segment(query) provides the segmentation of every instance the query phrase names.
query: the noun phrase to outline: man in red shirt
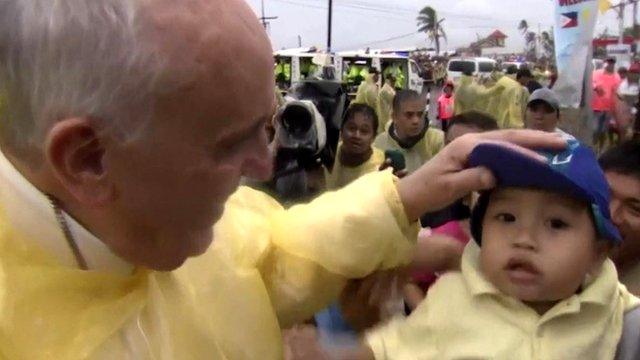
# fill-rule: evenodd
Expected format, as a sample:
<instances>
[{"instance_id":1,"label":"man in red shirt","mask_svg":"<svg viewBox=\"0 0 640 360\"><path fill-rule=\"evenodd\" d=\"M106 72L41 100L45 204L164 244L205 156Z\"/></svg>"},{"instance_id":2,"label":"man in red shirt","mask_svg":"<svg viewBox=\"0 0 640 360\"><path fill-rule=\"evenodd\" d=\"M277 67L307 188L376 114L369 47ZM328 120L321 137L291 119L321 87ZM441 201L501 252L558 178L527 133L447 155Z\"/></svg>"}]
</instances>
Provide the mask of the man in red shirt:
<instances>
[{"instance_id":1,"label":"man in red shirt","mask_svg":"<svg viewBox=\"0 0 640 360\"><path fill-rule=\"evenodd\" d=\"M596 70L593 75L593 88L594 92L592 102L592 108L594 112L593 135L593 144L596 150L601 151L604 146L609 127L609 123L612 119L612 113L614 109L617 90L621 82L620 76L615 71L616 58L608 58L604 68L600 70Z\"/></svg>"}]
</instances>

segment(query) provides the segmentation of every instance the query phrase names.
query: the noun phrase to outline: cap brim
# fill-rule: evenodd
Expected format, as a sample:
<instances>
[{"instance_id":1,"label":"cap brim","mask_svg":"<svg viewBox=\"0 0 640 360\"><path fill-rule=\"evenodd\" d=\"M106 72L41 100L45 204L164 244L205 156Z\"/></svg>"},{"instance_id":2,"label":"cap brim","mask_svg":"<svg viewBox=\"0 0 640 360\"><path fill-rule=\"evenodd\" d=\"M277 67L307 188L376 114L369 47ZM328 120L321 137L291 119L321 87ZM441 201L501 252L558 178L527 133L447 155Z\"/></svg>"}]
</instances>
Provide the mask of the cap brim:
<instances>
[{"instance_id":1,"label":"cap brim","mask_svg":"<svg viewBox=\"0 0 640 360\"><path fill-rule=\"evenodd\" d=\"M469 159L469 165L472 167L486 167L492 171L497 180L497 186L504 187L535 188L563 194L591 203L595 200L577 184L561 173L552 169L545 163L520 153L499 145L491 144L480 144L472 152Z\"/></svg>"},{"instance_id":2,"label":"cap brim","mask_svg":"<svg viewBox=\"0 0 640 360\"><path fill-rule=\"evenodd\" d=\"M602 214L596 215L601 210L596 206L597 200L578 184L560 172L553 169L545 163L503 146L492 144L481 144L474 149L469 158L469 167L485 167L491 170L496 178L498 187L536 188L549 191L585 201L592 207L591 211L594 215L599 235L618 244L621 240L620 233L608 217L604 218Z\"/></svg>"}]
</instances>

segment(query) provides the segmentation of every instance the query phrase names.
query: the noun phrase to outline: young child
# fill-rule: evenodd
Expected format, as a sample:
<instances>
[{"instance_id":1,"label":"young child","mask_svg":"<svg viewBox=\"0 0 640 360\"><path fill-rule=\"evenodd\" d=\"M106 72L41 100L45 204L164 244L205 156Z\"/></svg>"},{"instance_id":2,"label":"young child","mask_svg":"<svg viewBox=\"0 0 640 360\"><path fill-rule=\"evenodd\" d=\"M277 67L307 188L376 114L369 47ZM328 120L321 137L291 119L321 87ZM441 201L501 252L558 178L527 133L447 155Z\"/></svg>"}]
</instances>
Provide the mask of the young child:
<instances>
[{"instance_id":1,"label":"young child","mask_svg":"<svg viewBox=\"0 0 640 360\"><path fill-rule=\"evenodd\" d=\"M478 146L471 155L470 166L483 166L492 170L498 181L497 189L482 194L472 214L471 228L474 239L465 247L461 272L447 273L431 288L426 298L408 318L395 320L369 333L366 338L368 349L359 351L357 358L402 359L613 359L622 334L625 314L640 305L640 300L631 295L619 282L614 266L607 256L611 248L620 242L620 236L610 218L608 185L592 151L576 142L571 142L568 151L545 155L546 162L533 159L503 147L491 144Z\"/></svg>"},{"instance_id":2,"label":"young child","mask_svg":"<svg viewBox=\"0 0 640 360\"><path fill-rule=\"evenodd\" d=\"M437 116L441 123L442 130L446 133L449 125L449 121L454 115L454 99L453 95L454 91L454 85L452 81L448 81L443 88L443 92L438 99L438 112Z\"/></svg>"}]
</instances>

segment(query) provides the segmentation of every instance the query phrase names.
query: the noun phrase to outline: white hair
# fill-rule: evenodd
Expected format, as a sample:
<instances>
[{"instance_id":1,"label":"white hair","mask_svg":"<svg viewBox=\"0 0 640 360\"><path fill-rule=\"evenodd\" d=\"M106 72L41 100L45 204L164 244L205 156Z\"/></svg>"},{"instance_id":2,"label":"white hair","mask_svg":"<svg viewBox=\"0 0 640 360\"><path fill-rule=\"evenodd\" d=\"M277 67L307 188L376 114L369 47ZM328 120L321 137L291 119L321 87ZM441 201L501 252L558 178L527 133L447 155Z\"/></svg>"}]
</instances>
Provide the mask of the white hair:
<instances>
[{"instance_id":1,"label":"white hair","mask_svg":"<svg viewBox=\"0 0 640 360\"><path fill-rule=\"evenodd\" d=\"M19 153L41 150L46 132L54 122L70 117L90 117L104 122L105 126L114 127L123 135L133 133L133 128L139 125L139 119L151 116L153 108L153 95L163 67L152 44L141 35L140 1L132 0L0 0L0 96L6 96L6 111L0 122L0 141Z\"/></svg>"}]
</instances>

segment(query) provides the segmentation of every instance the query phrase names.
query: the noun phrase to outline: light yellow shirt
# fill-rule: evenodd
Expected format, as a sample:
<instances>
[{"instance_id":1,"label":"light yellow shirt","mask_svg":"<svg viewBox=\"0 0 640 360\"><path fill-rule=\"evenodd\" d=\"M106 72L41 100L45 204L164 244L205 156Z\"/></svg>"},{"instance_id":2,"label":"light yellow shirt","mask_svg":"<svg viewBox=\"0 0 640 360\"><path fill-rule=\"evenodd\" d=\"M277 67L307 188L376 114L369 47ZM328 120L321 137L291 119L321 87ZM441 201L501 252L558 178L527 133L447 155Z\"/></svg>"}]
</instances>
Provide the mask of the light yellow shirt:
<instances>
[{"instance_id":1,"label":"light yellow shirt","mask_svg":"<svg viewBox=\"0 0 640 360\"><path fill-rule=\"evenodd\" d=\"M341 191L326 194L308 205L285 209L265 194L242 187L227 202L223 217L214 227L215 242L204 255L190 260L173 272L157 272L133 267L116 256L94 236L73 221L72 230L91 271L78 269L45 197L18 173L6 160L2 159L0 167L0 359L22 360L57 359L283 359L281 329L310 317L338 295L347 278L360 278L378 269L392 268L409 261L418 226L407 221L390 171L368 175Z\"/></svg>"},{"instance_id":2,"label":"light yellow shirt","mask_svg":"<svg viewBox=\"0 0 640 360\"><path fill-rule=\"evenodd\" d=\"M425 134L423 139L421 140L411 148L407 149L402 148L390 135L389 131L379 134L374 142L374 146L382 151L391 150L396 150L402 152L405 158L406 168L410 174L415 171L437 154L444 146L444 134L441 130L433 128L429 128Z\"/></svg>"},{"instance_id":3,"label":"light yellow shirt","mask_svg":"<svg viewBox=\"0 0 640 360\"><path fill-rule=\"evenodd\" d=\"M580 293L560 302L542 316L518 300L501 294L479 271L479 247L473 241L466 247L463 257L461 272L449 273L440 278L430 290L426 298L410 317L404 320L397 319L367 335L367 341L377 359L414 360L438 359L551 360L596 360L613 359L622 331L623 313L640 305L640 300L629 294L624 286L618 283L616 271L612 262L607 260L601 273Z\"/></svg>"},{"instance_id":4,"label":"light yellow shirt","mask_svg":"<svg viewBox=\"0 0 640 360\"><path fill-rule=\"evenodd\" d=\"M378 171L385 160L383 152L378 149L374 148L371 157L364 163L358 166L350 167L341 164L339 160L340 158L341 144L338 149L334 166L331 173L325 173L327 190L337 190L349 184L364 175L369 173Z\"/></svg>"}]
</instances>

